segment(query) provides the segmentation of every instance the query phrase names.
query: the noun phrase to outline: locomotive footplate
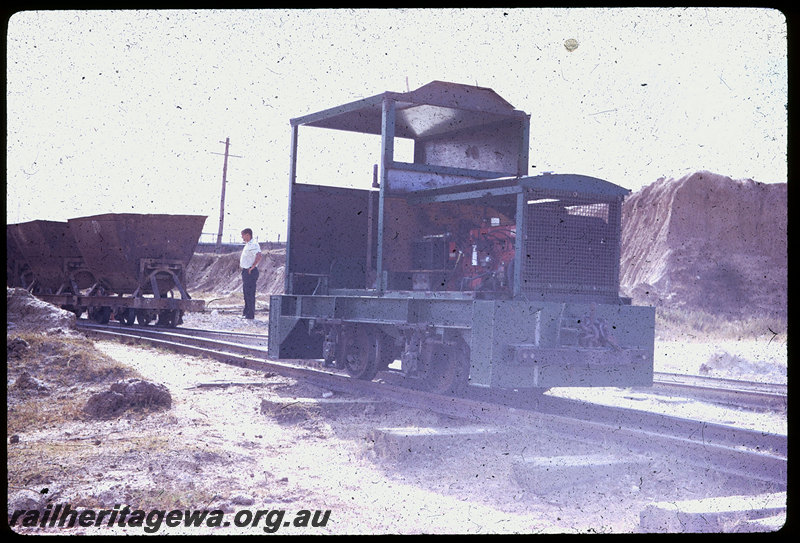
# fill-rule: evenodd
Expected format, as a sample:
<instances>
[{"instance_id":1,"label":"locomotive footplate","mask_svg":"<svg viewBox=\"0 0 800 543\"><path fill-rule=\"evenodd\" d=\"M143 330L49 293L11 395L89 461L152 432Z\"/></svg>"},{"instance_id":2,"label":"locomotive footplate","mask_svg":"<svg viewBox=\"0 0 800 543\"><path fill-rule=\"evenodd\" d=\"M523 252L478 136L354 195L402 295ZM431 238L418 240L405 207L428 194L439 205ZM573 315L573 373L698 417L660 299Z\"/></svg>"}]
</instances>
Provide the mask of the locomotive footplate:
<instances>
[{"instance_id":1,"label":"locomotive footplate","mask_svg":"<svg viewBox=\"0 0 800 543\"><path fill-rule=\"evenodd\" d=\"M554 363L565 364L578 364L595 367L605 367L641 363L648 360L648 351L638 348L623 348L618 350L610 348L582 348L578 347L560 348L544 348L526 344L510 345L514 350L514 362L525 365Z\"/></svg>"},{"instance_id":2,"label":"locomotive footplate","mask_svg":"<svg viewBox=\"0 0 800 543\"><path fill-rule=\"evenodd\" d=\"M514 352L514 368L509 368L509 374L520 376L524 375L537 387L566 386L586 386L590 382L594 386L652 386L652 367L649 362L650 356L647 350L639 348L592 348L568 347L544 348L529 344L510 345Z\"/></svg>"}]
</instances>

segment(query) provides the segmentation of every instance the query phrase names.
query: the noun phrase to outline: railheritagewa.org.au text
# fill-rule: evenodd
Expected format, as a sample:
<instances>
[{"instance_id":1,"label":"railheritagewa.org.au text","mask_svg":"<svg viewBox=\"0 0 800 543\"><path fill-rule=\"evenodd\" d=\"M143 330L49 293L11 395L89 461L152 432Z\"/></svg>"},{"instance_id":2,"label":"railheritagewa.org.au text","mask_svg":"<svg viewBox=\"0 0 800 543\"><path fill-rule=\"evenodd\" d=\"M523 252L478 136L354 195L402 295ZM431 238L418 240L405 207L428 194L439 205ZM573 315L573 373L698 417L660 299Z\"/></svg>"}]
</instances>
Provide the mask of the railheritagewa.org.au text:
<instances>
[{"instance_id":1,"label":"railheritagewa.org.au text","mask_svg":"<svg viewBox=\"0 0 800 543\"><path fill-rule=\"evenodd\" d=\"M11 514L9 522L10 526L49 528L96 527L125 527L142 528L145 533L155 533L164 527L174 528L179 527L231 527L259 529L266 533L274 533L285 527L306 528L321 528L326 526L330 519L331 510L300 510L293 514L282 509L262 509L254 510L244 509L231 514L220 510L197 510L179 509L167 510L155 509L147 511L139 509L133 509L128 506L115 505L113 509L72 508L70 503L47 506L44 510L16 510Z\"/></svg>"}]
</instances>

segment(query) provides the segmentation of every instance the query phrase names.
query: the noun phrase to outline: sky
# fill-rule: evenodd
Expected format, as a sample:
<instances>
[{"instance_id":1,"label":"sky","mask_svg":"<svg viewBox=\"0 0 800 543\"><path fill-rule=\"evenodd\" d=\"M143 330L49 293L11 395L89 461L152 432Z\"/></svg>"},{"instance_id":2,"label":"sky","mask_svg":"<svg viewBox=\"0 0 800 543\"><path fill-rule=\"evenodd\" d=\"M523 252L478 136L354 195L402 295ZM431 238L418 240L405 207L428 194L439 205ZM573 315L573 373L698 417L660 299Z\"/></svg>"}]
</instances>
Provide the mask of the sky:
<instances>
[{"instance_id":1,"label":"sky","mask_svg":"<svg viewBox=\"0 0 800 543\"><path fill-rule=\"evenodd\" d=\"M225 140L230 138L223 241L240 241L239 232L249 226L259 241L285 240L291 130L290 119L388 91L405 92L438 80L489 87L515 107L531 115L529 175L549 171L592 175L636 191L660 178L678 178L697 169L765 183L787 182L787 120L788 84L786 19L780 11L760 8L559 8L486 9L18 11L7 22L7 224L43 219L59 221L102 213L158 213L207 215L203 240L215 241L219 223ZM299 137L298 182L337 182L368 189L380 152L380 137L349 138L347 133L301 126ZM577 48L566 48L567 39L577 41Z\"/></svg>"}]
</instances>

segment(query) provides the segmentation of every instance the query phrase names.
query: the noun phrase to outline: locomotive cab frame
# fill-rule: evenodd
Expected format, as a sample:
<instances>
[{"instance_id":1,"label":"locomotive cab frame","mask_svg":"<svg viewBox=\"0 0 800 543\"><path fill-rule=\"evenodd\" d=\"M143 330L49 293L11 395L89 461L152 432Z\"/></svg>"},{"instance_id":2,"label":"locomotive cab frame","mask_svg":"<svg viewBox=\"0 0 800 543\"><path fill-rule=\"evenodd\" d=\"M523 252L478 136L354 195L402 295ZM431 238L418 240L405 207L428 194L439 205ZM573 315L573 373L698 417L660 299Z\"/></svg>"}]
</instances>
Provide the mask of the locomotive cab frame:
<instances>
[{"instance_id":1,"label":"locomotive cab frame","mask_svg":"<svg viewBox=\"0 0 800 543\"><path fill-rule=\"evenodd\" d=\"M633 306L619 295L621 207L628 190L601 179L576 174L527 175L530 116L514 108L491 89L435 81L412 92L382 94L291 120L292 134L285 294L271 297L269 351L272 358L318 358L347 370L354 377L371 380L379 370L398 370L419 387L439 392L459 392L467 386L540 390L556 386L624 386L652 384L654 308ZM299 128L303 126L380 136L380 157L361 189L303 183L297 176ZM413 144L413 162L395 161L395 145L401 138Z\"/></svg>"}]
</instances>

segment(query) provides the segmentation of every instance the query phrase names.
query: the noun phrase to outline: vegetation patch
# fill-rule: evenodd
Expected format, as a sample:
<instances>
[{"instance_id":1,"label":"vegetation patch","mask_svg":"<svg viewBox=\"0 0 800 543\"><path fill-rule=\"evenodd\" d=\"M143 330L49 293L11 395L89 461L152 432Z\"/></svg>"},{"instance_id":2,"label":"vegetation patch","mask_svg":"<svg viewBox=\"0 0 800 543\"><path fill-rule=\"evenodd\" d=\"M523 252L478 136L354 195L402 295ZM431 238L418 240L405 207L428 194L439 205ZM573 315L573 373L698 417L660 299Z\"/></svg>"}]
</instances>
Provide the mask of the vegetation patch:
<instances>
[{"instance_id":1,"label":"vegetation patch","mask_svg":"<svg viewBox=\"0 0 800 543\"><path fill-rule=\"evenodd\" d=\"M23 332L7 336L8 374L10 378L26 372L49 385L60 387L68 387L80 384L102 383L136 376L134 372L96 349L92 341L80 336L50 336L41 334ZM20 348L21 342L27 343L27 348Z\"/></svg>"},{"instance_id":2,"label":"vegetation patch","mask_svg":"<svg viewBox=\"0 0 800 543\"><path fill-rule=\"evenodd\" d=\"M9 436L21 432L30 432L54 427L67 421L73 421L83 418L82 410L90 394L85 385L97 385L139 376L136 372L96 350L92 342L83 337L62 335L50 336L32 332L21 332L7 337L7 432Z\"/></svg>"},{"instance_id":3,"label":"vegetation patch","mask_svg":"<svg viewBox=\"0 0 800 543\"><path fill-rule=\"evenodd\" d=\"M656 329L657 339L666 340L683 340L694 337L705 340L716 339L756 339L766 337L785 343L787 338L787 323L784 319L769 317L732 318L728 315L711 313L701 310L674 308L656 307Z\"/></svg>"}]
</instances>

